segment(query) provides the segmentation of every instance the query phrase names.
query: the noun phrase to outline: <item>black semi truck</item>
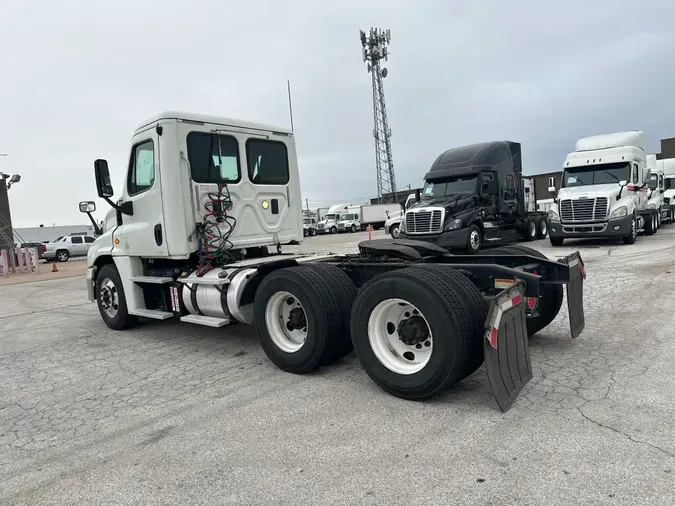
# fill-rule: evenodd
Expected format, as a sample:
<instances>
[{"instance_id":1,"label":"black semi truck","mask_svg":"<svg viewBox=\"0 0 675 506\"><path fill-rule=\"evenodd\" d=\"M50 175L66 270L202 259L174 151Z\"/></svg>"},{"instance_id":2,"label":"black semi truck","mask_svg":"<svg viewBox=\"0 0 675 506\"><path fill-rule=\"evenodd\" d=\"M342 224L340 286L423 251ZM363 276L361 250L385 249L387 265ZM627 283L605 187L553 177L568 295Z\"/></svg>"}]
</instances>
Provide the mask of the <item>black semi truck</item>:
<instances>
[{"instance_id":1,"label":"black semi truck","mask_svg":"<svg viewBox=\"0 0 675 506\"><path fill-rule=\"evenodd\" d=\"M476 253L486 246L507 244L520 240L530 241L547 237L547 212L528 210L526 193L534 189L525 186L522 174L521 143L506 141L494 141L450 149L437 157L429 171L424 177L424 186L421 192L417 191L415 203L407 209L401 227L401 238L428 241L448 250L462 249L471 254Z\"/></svg>"}]
</instances>

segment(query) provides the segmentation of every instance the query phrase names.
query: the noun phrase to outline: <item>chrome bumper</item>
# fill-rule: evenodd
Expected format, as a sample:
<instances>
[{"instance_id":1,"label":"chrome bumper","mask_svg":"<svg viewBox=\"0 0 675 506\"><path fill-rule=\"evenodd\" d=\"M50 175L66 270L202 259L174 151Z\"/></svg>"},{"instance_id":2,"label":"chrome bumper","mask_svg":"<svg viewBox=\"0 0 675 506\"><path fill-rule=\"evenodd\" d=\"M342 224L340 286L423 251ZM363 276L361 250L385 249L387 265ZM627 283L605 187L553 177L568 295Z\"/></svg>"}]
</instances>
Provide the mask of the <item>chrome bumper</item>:
<instances>
[{"instance_id":1,"label":"chrome bumper","mask_svg":"<svg viewBox=\"0 0 675 506\"><path fill-rule=\"evenodd\" d=\"M92 268L88 268L86 276L87 294L88 299L91 303L95 301L95 297L94 284L96 267Z\"/></svg>"}]
</instances>

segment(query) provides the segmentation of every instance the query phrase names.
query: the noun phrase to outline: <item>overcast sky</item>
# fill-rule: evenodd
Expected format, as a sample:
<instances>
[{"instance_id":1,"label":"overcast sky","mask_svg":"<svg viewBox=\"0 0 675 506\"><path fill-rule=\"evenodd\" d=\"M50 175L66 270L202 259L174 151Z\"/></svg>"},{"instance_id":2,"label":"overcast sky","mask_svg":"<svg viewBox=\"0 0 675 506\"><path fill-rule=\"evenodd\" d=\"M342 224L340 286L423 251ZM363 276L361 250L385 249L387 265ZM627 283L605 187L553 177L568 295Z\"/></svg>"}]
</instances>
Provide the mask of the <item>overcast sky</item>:
<instances>
[{"instance_id":1,"label":"overcast sky","mask_svg":"<svg viewBox=\"0 0 675 506\"><path fill-rule=\"evenodd\" d=\"M88 223L76 208L80 200L96 199L101 219L109 206L95 197L93 159L107 158L117 193L122 185L131 135L139 122L164 110L181 110L289 125L286 80L291 79L296 134L303 194L313 207L376 196L371 83L362 61L358 31L372 25L393 30L385 89L391 129L393 158L398 186L417 185L439 152L455 146L489 140L522 141L525 174L557 170L579 136L641 128L646 133L650 152L658 152L660 138L675 137L675 1L653 0L644 3L621 0L550 1L530 0L431 1L371 0L312 1L146 0L104 2L65 0L0 0L0 154L0 171L22 174L22 181L10 190L14 227Z\"/></svg>"}]
</instances>

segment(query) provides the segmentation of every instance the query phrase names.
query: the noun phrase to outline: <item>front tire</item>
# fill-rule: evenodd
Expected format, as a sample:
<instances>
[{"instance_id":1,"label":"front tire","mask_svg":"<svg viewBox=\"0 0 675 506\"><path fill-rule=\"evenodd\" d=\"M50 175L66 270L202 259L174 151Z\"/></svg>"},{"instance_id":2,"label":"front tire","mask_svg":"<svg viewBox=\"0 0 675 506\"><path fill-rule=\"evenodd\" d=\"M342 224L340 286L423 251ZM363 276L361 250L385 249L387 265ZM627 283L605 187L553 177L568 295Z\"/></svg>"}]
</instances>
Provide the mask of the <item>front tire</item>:
<instances>
[{"instance_id":1,"label":"front tire","mask_svg":"<svg viewBox=\"0 0 675 506\"><path fill-rule=\"evenodd\" d=\"M357 232L356 231L356 226L352 224L350 228L350 232L353 233Z\"/></svg>"},{"instance_id":2,"label":"front tire","mask_svg":"<svg viewBox=\"0 0 675 506\"><path fill-rule=\"evenodd\" d=\"M482 233L480 229L476 224L472 224L469 228L467 238L466 251L470 254L474 254L481 250L483 242L483 237Z\"/></svg>"},{"instance_id":3,"label":"front tire","mask_svg":"<svg viewBox=\"0 0 675 506\"><path fill-rule=\"evenodd\" d=\"M333 227L331 227L330 232L331 234L335 234L337 233L337 229L334 225Z\"/></svg>"},{"instance_id":4,"label":"front tire","mask_svg":"<svg viewBox=\"0 0 675 506\"><path fill-rule=\"evenodd\" d=\"M624 244L629 245L633 244L636 242L637 236L637 217L633 214L633 219L631 223L631 231L628 236L624 237L623 240Z\"/></svg>"},{"instance_id":5,"label":"front tire","mask_svg":"<svg viewBox=\"0 0 675 506\"><path fill-rule=\"evenodd\" d=\"M546 218L543 218L539 221L537 229L538 227L537 235L538 239L544 239L547 237L548 233L548 227Z\"/></svg>"},{"instance_id":6,"label":"front tire","mask_svg":"<svg viewBox=\"0 0 675 506\"><path fill-rule=\"evenodd\" d=\"M96 282L95 294L99 311L104 322L108 327L114 330L125 330L135 325L138 321L138 317L128 313L127 303L121 279L118 271L114 264L105 264L99 269Z\"/></svg>"},{"instance_id":7,"label":"front tire","mask_svg":"<svg viewBox=\"0 0 675 506\"><path fill-rule=\"evenodd\" d=\"M397 239L399 238L400 232L400 228L399 224L394 224L390 229L390 234L392 238Z\"/></svg>"},{"instance_id":8,"label":"front tire","mask_svg":"<svg viewBox=\"0 0 675 506\"><path fill-rule=\"evenodd\" d=\"M339 299L334 286L315 269L308 266L299 266L280 269L269 274L262 281L256 293L254 301L254 324L264 352L273 363L282 370L296 374L308 373L321 365L334 361L339 353L340 343L343 338L343 315Z\"/></svg>"},{"instance_id":9,"label":"front tire","mask_svg":"<svg viewBox=\"0 0 675 506\"><path fill-rule=\"evenodd\" d=\"M474 339L474 315L467 311L463 294L440 273L431 269L414 267L386 273L373 278L359 291L353 306L350 326L354 349L365 371L378 386L395 396L411 400L421 400L434 396L462 379L470 367L469 343Z\"/></svg>"}]
</instances>

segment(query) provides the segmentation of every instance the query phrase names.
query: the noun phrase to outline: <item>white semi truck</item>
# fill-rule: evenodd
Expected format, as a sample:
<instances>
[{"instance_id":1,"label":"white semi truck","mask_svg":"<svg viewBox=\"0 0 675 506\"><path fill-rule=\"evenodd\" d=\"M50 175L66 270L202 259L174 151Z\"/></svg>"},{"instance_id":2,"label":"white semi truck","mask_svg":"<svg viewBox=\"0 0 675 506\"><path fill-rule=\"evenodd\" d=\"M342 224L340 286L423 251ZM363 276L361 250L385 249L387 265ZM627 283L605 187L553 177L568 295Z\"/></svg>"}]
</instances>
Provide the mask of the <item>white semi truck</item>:
<instances>
[{"instance_id":1,"label":"white semi truck","mask_svg":"<svg viewBox=\"0 0 675 506\"><path fill-rule=\"evenodd\" d=\"M560 247L567 238L621 238L626 245L635 243L638 233L643 231L649 236L657 230L657 211L648 207L648 185L650 173L647 163L644 133L639 130L586 137L577 141L575 151L568 154L563 164L562 186L557 193L553 181L549 181L549 190L554 196L554 204L548 213L550 243Z\"/></svg>"},{"instance_id":2,"label":"white semi truck","mask_svg":"<svg viewBox=\"0 0 675 506\"><path fill-rule=\"evenodd\" d=\"M584 266L578 251L555 262L524 246L514 246L479 256L449 255L446 250L425 242L384 239L360 242L358 253L339 255L284 255L282 245L303 240L300 184L294 136L290 130L243 121L169 111L143 122L133 135L121 200L115 202L107 162L99 159L94 163L97 194L116 210L117 220L89 248L86 284L89 300L96 302L105 325L118 331L134 327L139 317L157 320L177 319L181 322L217 328L236 323L254 325L264 352L282 370L302 375L354 351L371 379L388 393L407 399L427 399L471 374L484 362L490 387L501 410L507 410L532 375L527 337L546 327L560 311L566 283L571 335L576 338L584 328L583 293ZM80 202L81 212L95 212L95 201Z\"/></svg>"},{"instance_id":3,"label":"white semi truck","mask_svg":"<svg viewBox=\"0 0 675 506\"><path fill-rule=\"evenodd\" d=\"M664 159L660 160L657 160L657 167L663 171L664 177L664 203L662 209L662 221L665 222L672 223L675 219L675 159Z\"/></svg>"},{"instance_id":4,"label":"white semi truck","mask_svg":"<svg viewBox=\"0 0 675 506\"><path fill-rule=\"evenodd\" d=\"M351 204L344 203L346 204L339 204L331 206L326 213L322 216L320 221L317 224L317 232L320 234L336 234L338 231L338 224L341 220L343 214L351 212L355 209L358 209L358 206L354 206Z\"/></svg>"},{"instance_id":5,"label":"white semi truck","mask_svg":"<svg viewBox=\"0 0 675 506\"><path fill-rule=\"evenodd\" d=\"M647 166L650 172L650 174L647 186L648 194L648 208L655 211L657 216L656 231L660 228L662 222L662 218L664 202L664 183L665 185L663 168L657 163L656 155L647 155Z\"/></svg>"}]
</instances>

